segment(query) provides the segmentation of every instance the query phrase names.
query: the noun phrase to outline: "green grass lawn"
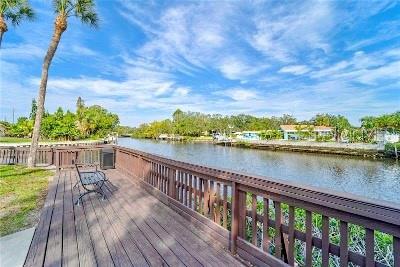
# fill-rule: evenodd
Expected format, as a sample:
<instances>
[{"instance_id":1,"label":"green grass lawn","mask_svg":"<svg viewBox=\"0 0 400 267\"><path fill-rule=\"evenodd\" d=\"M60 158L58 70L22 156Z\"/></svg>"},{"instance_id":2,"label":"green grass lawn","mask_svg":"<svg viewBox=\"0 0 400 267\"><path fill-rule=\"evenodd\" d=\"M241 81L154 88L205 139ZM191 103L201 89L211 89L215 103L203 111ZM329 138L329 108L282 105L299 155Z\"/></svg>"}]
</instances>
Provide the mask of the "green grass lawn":
<instances>
[{"instance_id":1,"label":"green grass lawn","mask_svg":"<svg viewBox=\"0 0 400 267\"><path fill-rule=\"evenodd\" d=\"M0 143L31 143L31 138L27 138L11 137L0 137ZM39 143L52 143L63 142L62 140L40 140ZM102 140L101 138L97 138L93 137L94 138L89 138L78 140L75 141L87 141Z\"/></svg>"},{"instance_id":2,"label":"green grass lawn","mask_svg":"<svg viewBox=\"0 0 400 267\"><path fill-rule=\"evenodd\" d=\"M30 138L26 138L10 137L0 137L0 143L20 143L31 142L31 139Z\"/></svg>"},{"instance_id":3,"label":"green grass lawn","mask_svg":"<svg viewBox=\"0 0 400 267\"><path fill-rule=\"evenodd\" d=\"M39 213L44 201L47 191L48 184L53 175L52 171L45 170L37 168L33 169L29 169L23 166L8 165L0 166L0 236L3 236L31 227L36 224L39 218Z\"/></svg>"}]
</instances>

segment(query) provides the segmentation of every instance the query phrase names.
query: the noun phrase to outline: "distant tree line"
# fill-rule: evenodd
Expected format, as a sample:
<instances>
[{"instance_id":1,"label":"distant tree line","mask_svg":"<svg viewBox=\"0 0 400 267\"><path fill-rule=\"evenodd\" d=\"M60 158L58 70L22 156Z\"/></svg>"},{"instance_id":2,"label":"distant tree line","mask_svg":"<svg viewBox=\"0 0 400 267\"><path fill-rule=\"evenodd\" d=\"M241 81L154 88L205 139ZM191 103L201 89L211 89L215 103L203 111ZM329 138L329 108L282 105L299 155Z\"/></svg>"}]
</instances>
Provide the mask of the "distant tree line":
<instances>
[{"instance_id":1,"label":"distant tree line","mask_svg":"<svg viewBox=\"0 0 400 267\"><path fill-rule=\"evenodd\" d=\"M136 138L158 138L160 134L172 134L184 136L197 137L214 132L224 133L228 134L232 132L241 131L261 131L263 139L277 139L281 138L281 134L279 130L280 125L287 124L294 124L309 130L310 133L314 126L328 126L333 128L333 135L337 141L346 137L351 142L372 142L375 133L379 130L400 131L400 111L375 117L368 116L361 119L361 127L353 127L345 116L328 114L318 114L309 120L300 121L291 115L284 114L280 117L257 117L250 115L244 114L225 116L218 114L207 114L189 111L187 112L177 109L172 115L172 119L168 119L142 124L138 127L125 129L125 133L129 133ZM303 135L308 135L306 130Z\"/></svg>"},{"instance_id":2,"label":"distant tree line","mask_svg":"<svg viewBox=\"0 0 400 267\"><path fill-rule=\"evenodd\" d=\"M104 108L98 105L89 106L85 106L84 101L79 97L77 101L76 112L65 111L60 107L52 114L46 111L43 116L41 124L40 134L42 139L57 140L73 140L97 137L102 137L116 130L119 123L118 115L109 112ZM6 135L14 137L31 137L32 134L37 107L36 101L32 99L32 105L30 115L29 117L22 117L18 118L16 123L12 124L8 123L4 123L7 128Z\"/></svg>"}]
</instances>

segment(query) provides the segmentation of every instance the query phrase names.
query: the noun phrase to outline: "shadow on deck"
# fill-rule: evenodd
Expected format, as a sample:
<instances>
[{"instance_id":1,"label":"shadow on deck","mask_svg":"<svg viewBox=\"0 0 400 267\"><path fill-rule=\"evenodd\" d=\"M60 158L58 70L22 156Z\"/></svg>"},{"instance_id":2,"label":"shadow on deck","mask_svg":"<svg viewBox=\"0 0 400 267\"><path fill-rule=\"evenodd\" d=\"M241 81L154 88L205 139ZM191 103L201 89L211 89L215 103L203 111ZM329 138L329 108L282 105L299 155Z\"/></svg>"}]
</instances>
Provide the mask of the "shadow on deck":
<instances>
[{"instance_id":1,"label":"shadow on deck","mask_svg":"<svg viewBox=\"0 0 400 267\"><path fill-rule=\"evenodd\" d=\"M64 171L57 173L49 188L48 195L25 262L25 266L59 266L63 265L80 266L225 266L242 266L241 262L226 250L207 232L200 229L140 187L117 170L107 170L106 174L109 180L104 187L107 198L103 201L98 195L92 194L84 197L83 203L78 206L73 204L79 195L79 187L73 188L77 178L75 171Z\"/></svg>"}]
</instances>

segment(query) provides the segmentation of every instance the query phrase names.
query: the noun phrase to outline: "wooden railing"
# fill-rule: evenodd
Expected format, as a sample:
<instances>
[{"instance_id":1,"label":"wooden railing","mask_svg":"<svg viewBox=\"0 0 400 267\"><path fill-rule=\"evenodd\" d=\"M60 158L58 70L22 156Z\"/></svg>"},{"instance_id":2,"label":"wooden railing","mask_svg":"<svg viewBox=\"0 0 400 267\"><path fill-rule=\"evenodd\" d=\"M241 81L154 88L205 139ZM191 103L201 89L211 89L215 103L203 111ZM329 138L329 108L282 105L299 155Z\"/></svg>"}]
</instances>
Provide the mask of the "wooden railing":
<instances>
[{"instance_id":1,"label":"wooden railing","mask_svg":"<svg viewBox=\"0 0 400 267\"><path fill-rule=\"evenodd\" d=\"M348 266L349 264L363 266L391 266L400 267L400 206L394 204L366 199L349 194L336 193L283 181L279 181L267 178L189 164L134 150L115 146L116 168L126 174L166 204L207 232L216 240L244 259L258 266L282 266L286 265L313 266ZM382 242L384 243L384 257L381 256Z\"/></svg>"},{"instance_id":2,"label":"wooden railing","mask_svg":"<svg viewBox=\"0 0 400 267\"><path fill-rule=\"evenodd\" d=\"M100 165L100 155L102 146L97 146L87 147L83 146L81 147L69 147L59 148L55 149L55 160L54 164L57 169L73 168L75 163L83 165Z\"/></svg>"},{"instance_id":3,"label":"wooden railing","mask_svg":"<svg viewBox=\"0 0 400 267\"><path fill-rule=\"evenodd\" d=\"M73 167L73 160L80 164L85 164L96 165L100 163L100 153L101 149L105 145L92 146L68 146L64 145L64 146L49 147L45 146L40 146L37 151L36 158L36 165L54 165L59 168L66 168ZM26 165L29 153L29 147L19 147L9 146L11 147L0 146L0 164L13 164Z\"/></svg>"},{"instance_id":4,"label":"wooden railing","mask_svg":"<svg viewBox=\"0 0 400 267\"><path fill-rule=\"evenodd\" d=\"M21 165L27 164L27 161L29 153L29 147L8 147L2 146L0 149L0 164L23 164ZM54 149L47 147L41 147L37 149L36 158L36 164L41 165L52 165L54 157Z\"/></svg>"},{"instance_id":5,"label":"wooden railing","mask_svg":"<svg viewBox=\"0 0 400 267\"><path fill-rule=\"evenodd\" d=\"M50 143L41 143L37 146L40 148L46 148L65 147L73 147L92 146L103 145L104 143L104 141L99 141L95 140L91 141L92 140L89 140L85 141L70 141L62 142L56 143L58 142ZM24 147L29 148L31 144L27 143L16 143L18 144L14 144L13 147L17 147L21 148ZM4 146L7 147L7 146L8 145ZM0 148L2 147L1 145Z\"/></svg>"}]
</instances>

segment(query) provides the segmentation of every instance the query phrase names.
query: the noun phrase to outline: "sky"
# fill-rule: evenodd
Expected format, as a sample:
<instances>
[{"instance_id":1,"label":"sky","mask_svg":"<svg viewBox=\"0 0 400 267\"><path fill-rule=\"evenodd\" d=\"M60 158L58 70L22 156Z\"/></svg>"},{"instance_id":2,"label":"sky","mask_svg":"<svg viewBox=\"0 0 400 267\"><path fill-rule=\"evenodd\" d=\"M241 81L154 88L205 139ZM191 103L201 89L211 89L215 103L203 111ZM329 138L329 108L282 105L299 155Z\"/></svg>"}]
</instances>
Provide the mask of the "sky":
<instances>
[{"instance_id":1,"label":"sky","mask_svg":"<svg viewBox=\"0 0 400 267\"><path fill-rule=\"evenodd\" d=\"M355 126L363 116L394 112L400 109L400 1L302 1L160 1L96 0L96 9L101 20L97 29L84 25L74 18L70 19L50 68L45 108L52 113L60 106L74 111L78 96L82 97L87 105L98 104L119 115L121 124L133 126L154 120L168 118L177 109L227 115L244 113L259 116L278 116L288 113L300 119L309 119L317 113L345 114ZM4 36L0 53L0 119L12 120L13 109L16 117L29 115L31 102L37 96L43 59L52 35L55 14L50 0L30 0L36 14L36 20L16 27L10 26Z\"/></svg>"}]
</instances>

